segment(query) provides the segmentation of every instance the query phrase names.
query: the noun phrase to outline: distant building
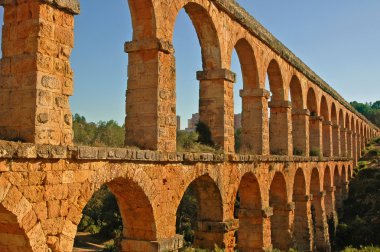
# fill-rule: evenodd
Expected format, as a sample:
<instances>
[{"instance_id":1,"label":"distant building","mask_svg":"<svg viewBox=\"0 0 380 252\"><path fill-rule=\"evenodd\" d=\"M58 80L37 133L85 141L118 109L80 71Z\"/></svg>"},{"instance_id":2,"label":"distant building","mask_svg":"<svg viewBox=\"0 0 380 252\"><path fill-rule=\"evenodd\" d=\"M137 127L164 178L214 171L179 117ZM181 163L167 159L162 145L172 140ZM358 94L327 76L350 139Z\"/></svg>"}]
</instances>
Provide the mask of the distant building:
<instances>
[{"instance_id":1,"label":"distant building","mask_svg":"<svg viewBox=\"0 0 380 252\"><path fill-rule=\"evenodd\" d=\"M242 117L241 113L239 114L235 114L234 117L234 126L235 130L242 128Z\"/></svg>"},{"instance_id":2,"label":"distant building","mask_svg":"<svg viewBox=\"0 0 380 252\"><path fill-rule=\"evenodd\" d=\"M177 123L177 131L180 131L181 129L181 117L177 115L176 117Z\"/></svg>"},{"instance_id":3,"label":"distant building","mask_svg":"<svg viewBox=\"0 0 380 252\"><path fill-rule=\"evenodd\" d=\"M186 131L195 131L196 129L196 127L199 121L199 113L195 113L197 114L193 114L191 119L188 120L188 128L187 126Z\"/></svg>"}]
</instances>

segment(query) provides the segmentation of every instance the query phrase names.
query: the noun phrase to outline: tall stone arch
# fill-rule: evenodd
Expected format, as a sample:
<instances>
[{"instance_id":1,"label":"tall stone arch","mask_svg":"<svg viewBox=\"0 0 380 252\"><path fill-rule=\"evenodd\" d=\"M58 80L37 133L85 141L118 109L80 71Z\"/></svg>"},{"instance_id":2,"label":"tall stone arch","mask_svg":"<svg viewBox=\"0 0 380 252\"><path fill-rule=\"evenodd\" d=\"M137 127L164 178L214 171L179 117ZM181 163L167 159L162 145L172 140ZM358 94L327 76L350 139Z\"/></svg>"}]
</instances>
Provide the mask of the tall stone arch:
<instances>
[{"instance_id":1,"label":"tall stone arch","mask_svg":"<svg viewBox=\"0 0 380 252\"><path fill-rule=\"evenodd\" d=\"M339 110L339 118L340 136L340 144L341 156L346 157L347 155L347 137L346 139L347 133L345 126L345 118L344 113L342 108L340 109Z\"/></svg>"},{"instance_id":2,"label":"tall stone arch","mask_svg":"<svg viewBox=\"0 0 380 252\"><path fill-rule=\"evenodd\" d=\"M306 179L303 171L300 167L296 172L294 179L293 186L293 202L295 202L294 217L293 233L295 244L294 243L296 249L302 251L311 251L313 248L313 236L311 222L311 198L308 194L307 196Z\"/></svg>"},{"instance_id":3,"label":"tall stone arch","mask_svg":"<svg viewBox=\"0 0 380 252\"><path fill-rule=\"evenodd\" d=\"M138 252L149 251L147 248L157 242L158 239L157 234L156 221L151 202L140 185L130 179L121 178L117 178L106 184L115 196L119 207L123 222L123 235L124 239L122 242L122 251L134 251Z\"/></svg>"},{"instance_id":4,"label":"tall stone arch","mask_svg":"<svg viewBox=\"0 0 380 252\"><path fill-rule=\"evenodd\" d=\"M223 225L223 207L222 198L218 186L208 174L206 174L196 178L189 184L185 193L191 193L195 198L197 203L196 216L197 220L196 224L194 237L193 246L197 248L208 249L213 249L215 244L223 248L230 246L227 242L228 236L224 231ZM177 223L179 216L179 210L184 207L184 199L183 196L177 212Z\"/></svg>"},{"instance_id":5,"label":"tall stone arch","mask_svg":"<svg viewBox=\"0 0 380 252\"><path fill-rule=\"evenodd\" d=\"M304 107L304 97L301 83L297 76L293 76L290 82L290 92L292 107L292 129L293 151L293 155L300 155L307 156L309 153L309 134L307 134L309 126L309 118L310 114L308 110Z\"/></svg>"},{"instance_id":6,"label":"tall stone arch","mask_svg":"<svg viewBox=\"0 0 380 252\"><path fill-rule=\"evenodd\" d=\"M293 150L292 146L292 142L291 111L291 103L285 99L285 88L284 84L283 75L279 63L273 58L269 63L267 68L267 72L269 81L269 85L272 95L271 99L269 103L270 110L269 125L269 139L270 153L278 155L292 155Z\"/></svg>"},{"instance_id":7,"label":"tall stone arch","mask_svg":"<svg viewBox=\"0 0 380 252\"><path fill-rule=\"evenodd\" d=\"M335 189L335 208L337 212L340 208L341 208L343 200L342 197L342 189L340 180L341 180L339 169L337 164L334 169L333 178L334 185Z\"/></svg>"},{"instance_id":8,"label":"tall stone arch","mask_svg":"<svg viewBox=\"0 0 380 252\"><path fill-rule=\"evenodd\" d=\"M321 155L323 151L322 140L322 119L319 114L318 104L316 94L313 88L311 86L308 90L307 99L307 107L311 114L309 122L309 136L310 150L310 154L313 156L317 156Z\"/></svg>"},{"instance_id":9,"label":"tall stone arch","mask_svg":"<svg viewBox=\"0 0 380 252\"><path fill-rule=\"evenodd\" d=\"M16 186L12 185L9 181L2 177L0 177L0 250L3 251L47 252L48 248L46 241L45 235L35 213L32 205L23 195Z\"/></svg>"},{"instance_id":10,"label":"tall stone arch","mask_svg":"<svg viewBox=\"0 0 380 252\"><path fill-rule=\"evenodd\" d=\"M241 67L243 82L243 89L239 91L242 99L242 124L241 151L244 152L259 154L263 154L267 152L264 148L266 140L268 139L264 138L266 129L262 127L265 121L264 116L266 112L267 100L268 97L263 89L260 89L258 69L257 67L256 56L253 48L249 42L244 38L239 38L234 47L237 53Z\"/></svg>"},{"instance_id":11,"label":"tall stone arch","mask_svg":"<svg viewBox=\"0 0 380 252\"><path fill-rule=\"evenodd\" d=\"M333 102L331 108L331 120L333 125L332 136L333 152L333 156L340 156L340 133L338 121L337 110L335 103L336 102Z\"/></svg>"},{"instance_id":12,"label":"tall stone arch","mask_svg":"<svg viewBox=\"0 0 380 252\"><path fill-rule=\"evenodd\" d=\"M273 248L287 251L291 245L290 233L289 216L290 209L288 208L287 193L287 188L285 179L282 173L276 172L273 178L270 186L269 197L269 203L273 210L273 216L271 216L271 237Z\"/></svg>"},{"instance_id":13,"label":"tall stone arch","mask_svg":"<svg viewBox=\"0 0 380 252\"><path fill-rule=\"evenodd\" d=\"M313 221L314 233L315 244L318 251L327 251L330 247L328 229L324 202L325 192L321 190L321 182L318 169L314 168L311 173L310 186L310 192L313 196L312 203L312 217Z\"/></svg>"},{"instance_id":14,"label":"tall stone arch","mask_svg":"<svg viewBox=\"0 0 380 252\"><path fill-rule=\"evenodd\" d=\"M323 156L327 157L331 157L332 155L332 123L330 120L330 109L329 109L326 97L323 95L321 99L320 112L320 114L323 118L322 134L323 148Z\"/></svg>"},{"instance_id":15,"label":"tall stone arch","mask_svg":"<svg viewBox=\"0 0 380 252\"><path fill-rule=\"evenodd\" d=\"M330 167L326 166L324 170L323 183L323 190L324 190L326 194L324 199L326 214L328 220L331 219L335 219L335 213L334 202L335 204L334 190Z\"/></svg>"},{"instance_id":16,"label":"tall stone arch","mask_svg":"<svg viewBox=\"0 0 380 252\"><path fill-rule=\"evenodd\" d=\"M239 225L237 247L239 251L246 252L258 250L262 249L264 246L264 242L263 231L264 233L263 218L266 216L263 216L262 200L261 196L260 187L257 178L251 173L246 173L242 178L239 187L238 191L240 200L240 206L238 214L239 221Z\"/></svg>"}]
</instances>

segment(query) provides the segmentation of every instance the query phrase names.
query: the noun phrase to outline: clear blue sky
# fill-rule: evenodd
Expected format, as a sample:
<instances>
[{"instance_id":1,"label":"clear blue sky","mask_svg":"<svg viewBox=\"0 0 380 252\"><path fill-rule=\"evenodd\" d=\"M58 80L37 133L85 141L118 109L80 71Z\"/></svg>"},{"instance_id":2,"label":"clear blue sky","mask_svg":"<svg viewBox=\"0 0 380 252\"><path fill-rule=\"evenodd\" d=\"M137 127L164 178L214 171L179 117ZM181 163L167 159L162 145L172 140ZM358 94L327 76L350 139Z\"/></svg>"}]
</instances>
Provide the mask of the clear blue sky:
<instances>
[{"instance_id":1,"label":"clear blue sky","mask_svg":"<svg viewBox=\"0 0 380 252\"><path fill-rule=\"evenodd\" d=\"M294 0L287 1L281 0L237 0L240 4L290 49L344 97L347 101L373 101L380 100L380 31L380 0L320 0L316 1ZM125 93L127 82L127 69L128 55L123 52L123 44L132 38L132 30L127 0L113 0L106 3L102 0L81 0L82 14L76 17L76 29L75 46L71 60L75 75L75 92L70 101L72 112L82 114L90 121L115 119L122 124L125 114ZM181 11L176 24L174 39L177 62L177 112L182 118L182 128L186 126L186 121L198 108L198 83L195 78L195 72L201 69L201 57L199 43L194 29L185 12ZM235 87L236 112L241 112L241 102L237 90L242 88L239 63L235 53L231 70L238 74L238 81Z\"/></svg>"}]
</instances>

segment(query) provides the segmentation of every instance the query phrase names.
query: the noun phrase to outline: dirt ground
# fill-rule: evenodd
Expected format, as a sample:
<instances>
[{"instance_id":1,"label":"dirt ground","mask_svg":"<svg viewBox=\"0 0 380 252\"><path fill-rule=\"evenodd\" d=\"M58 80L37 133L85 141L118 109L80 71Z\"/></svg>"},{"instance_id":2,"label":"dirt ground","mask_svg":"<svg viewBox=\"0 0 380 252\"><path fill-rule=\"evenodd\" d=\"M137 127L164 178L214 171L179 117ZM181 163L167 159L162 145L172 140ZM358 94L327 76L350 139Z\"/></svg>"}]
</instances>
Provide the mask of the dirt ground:
<instances>
[{"instance_id":1,"label":"dirt ground","mask_svg":"<svg viewBox=\"0 0 380 252\"><path fill-rule=\"evenodd\" d=\"M73 252L100 252L104 249L106 244L110 242L109 241L105 241L96 236L89 233L78 232L76 237L75 240L74 245Z\"/></svg>"}]
</instances>

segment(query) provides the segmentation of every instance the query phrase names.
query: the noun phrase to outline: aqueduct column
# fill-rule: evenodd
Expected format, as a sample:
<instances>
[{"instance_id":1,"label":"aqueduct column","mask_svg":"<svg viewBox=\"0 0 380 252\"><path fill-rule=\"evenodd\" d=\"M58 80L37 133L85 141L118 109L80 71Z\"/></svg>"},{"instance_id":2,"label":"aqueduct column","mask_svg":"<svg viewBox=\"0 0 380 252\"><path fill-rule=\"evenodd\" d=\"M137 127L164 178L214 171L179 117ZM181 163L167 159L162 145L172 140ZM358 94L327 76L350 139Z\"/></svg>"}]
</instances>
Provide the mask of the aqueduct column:
<instances>
[{"instance_id":1,"label":"aqueduct column","mask_svg":"<svg viewBox=\"0 0 380 252\"><path fill-rule=\"evenodd\" d=\"M353 149L352 147L353 145L352 140L353 142L352 132L351 130L347 130L347 157L352 158L353 156Z\"/></svg>"},{"instance_id":2,"label":"aqueduct column","mask_svg":"<svg viewBox=\"0 0 380 252\"><path fill-rule=\"evenodd\" d=\"M330 247L329 236L328 226L326 216L325 205L324 203L325 191L320 192L320 193L313 195L313 201L312 199L313 205L312 203L314 210L314 217L315 239L315 243L318 251L330 251Z\"/></svg>"},{"instance_id":3,"label":"aqueduct column","mask_svg":"<svg viewBox=\"0 0 380 252\"><path fill-rule=\"evenodd\" d=\"M353 156L354 166L357 166L358 159L357 154L358 149L357 148L357 134L354 132L352 132L352 144Z\"/></svg>"},{"instance_id":4,"label":"aqueduct column","mask_svg":"<svg viewBox=\"0 0 380 252\"><path fill-rule=\"evenodd\" d=\"M361 137L361 141L362 145L361 146L361 150L364 150L366 145L366 141L365 136L362 135Z\"/></svg>"},{"instance_id":5,"label":"aqueduct column","mask_svg":"<svg viewBox=\"0 0 380 252\"><path fill-rule=\"evenodd\" d=\"M343 181L341 186L342 188L342 199L343 201L347 199L348 198L349 186L349 182L347 181Z\"/></svg>"},{"instance_id":6,"label":"aqueduct column","mask_svg":"<svg viewBox=\"0 0 380 252\"><path fill-rule=\"evenodd\" d=\"M292 130L292 125L291 102L287 101L272 101L268 103L271 110L271 114L269 130L270 130L270 150L271 154L280 155L293 155Z\"/></svg>"},{"instance_id":7,"label":"aqueduct column","mask_svg":"<svg viewBox=\"0 0 380 252\"><path fill-rule=\"evenodd\" d=\"M70 1L54 1L55 5L47 4L53 1L31 0L27 1L0 1L4 7L4 21L2 42L1 79L0 95L2 102L0 106L0 133L3 138L10 140L16 140L39 144L72 145L72 117L68 101L73 91L73 74L70 64L69 59L74 43L74 15L79 13L79 4L76 0Z\"/></svg>"},{"instance_id":8,"label":"aqueduct column","mask_svg":"<svg viewBox=\"0 0 380 252\"><path fill-rule=\"evenodd\" d=\"M263 250L265 251L270 250L272 249L271 232L271 218L273 215L273 208L271 207L267 207L263 209Z\"/></svg>"},{"instance_id":9,"label":"aqueduct column","mask_svg":"<svg viewBox=\"0 0 380 252\"><path fill-rule=\"evenodd\" d=\"M310 130L310 152L319 152L318 155L322 155L323 148L322 137L322 125L323 117L319 116L311 116L310 119L310 128L314 130ZM311 153L315 155L318 153Z\"/></svg>"},{"instance_id":10,"label":"aqueduct column","mask_svg":"<svg viewBox=\"0 0 380 252\"><path fill-rule=\"evenodd\" d=\"M347 129L343 128L343 125L340 130L340 134L341 150L341 156L346 157L347 157Z\"/></svg>"},{"instance_id":11,"label":"aqueduct column","mask_svg":"<svg viewBox=\"0 0 380 252\"><path fill-rule=\"evenodd\" d=\"M333 155L332 135L332 125L333 125L331 121L323 121L323 156L328 157L332 157Z\"/></svg>"},{"instance_id":12,"label":"aqueduct column","mask_svg":"<svg viewBox=\"0 0 380 252\"><path fill-rule=\"evenodd\" d=\"M326 193L324 198L325 206L325 210L327 221L328 221L332 220L335 226L336 225L338 224L338 216L336 210L336 205L335 190L336 190L335 186L330 186L332 187L325 187L325 191Z\"/></svg>"},{"instance_id":13,"label":"aqueduct column","mask_svg":"<svg viewBox=\"0 0 380 252\"><path fill-rule=\"evenodd\" d=\"M360 153L362 153L361 142L361 138L360 133L357 133L357 159L361 158L362 154Z\"/></svg>"},{"instance_id":14,"label":"aqueduct column","mask_svg":"<svg viewBox=\"0 0 380 252\"><path fill-rule=\"evenodd\" d=\"M245 152L245 151L261 155L269 155L269 148L268 141L269 143L268 120L268 100L270 96L270 92L264 89L246 89L240 91L240 95L242 98L243 109L242 112L242 151Z\"/></svg>"},{"instance_id":15,"label":"aqueduct column","mask_svg":"<svg viewBox=\"0 0 380 252\"><path fill-rule=\"evenodd\" d=\"M198 221L198 225L195 234L195 239L194 246L196 247L208 249L213 250L215 245L217 245L226 249L226 251L233 251L235 244L235 239L234 235L236 231L239 227L239 220L232 220L223 222L205 221Z\"/></svg>"},{"instance_id":16,"label":"aqueduct column","mask_svg":"<svg viewBox=\"0 0 380 252\"><path fill-rule=\"evenodd\" d=\"M293 109L292 111L293 123L292 127L293 131L293 143L294 155L302 155L309 156L309 123L310 111L307 109L299 110Z\"/></svg>"},{"instance_id":17,"label":"aqueduct column","mask_svg":"<svg viewBox=\"0 0 380 252\"><path fill-rule=\"evenodd\" d=\"M176 128L175 73L175 64L174 51L170 42L155 38L148 39L129 42L125 43L125 51L129 54L128 75L128 89L126 95L126 137L125 144L146 149L166 151L176 151Z\"/></svg>"},{"instance_id":18,"label":"aqueduct column","mask_svg":"<svg viewBox=\"0 0 380 252\"><path fill-rule=\"evenodd\" d=\"M336 212L339 213L339 210L340 212L343 204L343 189L341 184L337 184L335 187L335 200Z\"/></svg>"},{"instance_id":19,"label":"aqueduct column","mask_svg":"<svg viewBox=\"0 0 380 252\"><path fill-rule=\"evenodd\" d=\"M295 204L294 202L290 202L283 206L273 206L273 215L271 218L271 223L272 227L271 232L272 242L273 248L287 251L292 245L292 238L291 240L292 233L291 226L294 220L294 216Z\"/></svg>"},{"instance_id":20,"label":"aqueduct column","mask_svg":"<svg viewBox=\"0 0 380 252\"><path fill-rule=\"evenodd\" d=\"M293 234L295 243L294 245L298 250L303 251L312 251L314 245L313 232L312 222L311 207L312 196L306 195L293 195L293 199L295 203L295 212L294 217Z\"/></svg>"},{"instance_id":21,"label":"aqueduct column","mask_svg":"<svg viewBox=\"0 0 380 252\"><path fill-rule=\"evenodd\" d=\"M234 152L234 117L233 94L233 85L235 81L236 75L232 72L226 69L216 69L197 72L197 78L200 82L200 100L199 104L200 122L207 124L211 131L213 141L222 148L225 152L232 153Z\"/></svg>"},{"instance_id":22,"label":"aqueduct column","mask_svg":"<svg viewBox=\"0 0 380 252\"><path fill-rule=\"evenodd\" d=\"M340 127L339 125L334 123L332 126L333 130L333 134L335 137L333 139L333 155L337 157L340 156L341 151L340 136Z\"/></svg>"}]
</instances>

